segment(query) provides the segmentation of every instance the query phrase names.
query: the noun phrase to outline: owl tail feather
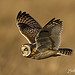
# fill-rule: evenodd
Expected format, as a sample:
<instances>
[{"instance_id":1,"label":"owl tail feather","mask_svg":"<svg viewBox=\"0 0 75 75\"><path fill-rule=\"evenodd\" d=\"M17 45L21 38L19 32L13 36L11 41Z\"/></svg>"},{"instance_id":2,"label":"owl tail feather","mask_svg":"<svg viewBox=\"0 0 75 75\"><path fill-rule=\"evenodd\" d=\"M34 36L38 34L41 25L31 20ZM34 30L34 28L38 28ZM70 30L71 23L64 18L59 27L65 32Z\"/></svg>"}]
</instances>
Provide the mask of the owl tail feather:
<instances>
[{"instance_id":1,"label":"owl tail feather","mask_svg":"<svg viewBox=\"0 0 75 75\"><path fill-rule=\"evenodd\" d=\"M73 52L73 50L72 49L64 48L60 48L57 50L57 54L60 55L68 55L72 56Z\"/></svg>"}]
</instances>

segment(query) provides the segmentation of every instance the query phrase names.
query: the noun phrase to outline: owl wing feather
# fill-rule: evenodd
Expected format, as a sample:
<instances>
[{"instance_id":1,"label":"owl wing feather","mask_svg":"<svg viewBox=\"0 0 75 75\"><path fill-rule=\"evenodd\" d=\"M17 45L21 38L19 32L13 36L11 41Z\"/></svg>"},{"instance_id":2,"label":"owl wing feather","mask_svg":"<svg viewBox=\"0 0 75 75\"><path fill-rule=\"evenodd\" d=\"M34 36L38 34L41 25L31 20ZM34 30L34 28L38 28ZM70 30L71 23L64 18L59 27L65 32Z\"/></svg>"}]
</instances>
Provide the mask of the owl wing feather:
<instances>
[{"instance_id":1,"label":"owl wing feather","mask_svg":"<svg viewBox=\"0 0 75 75\"><path fill-rule=\"evenodd\" d=\"M37 35L35 39L36 43L36 47L38 51L43 52L47 50L58 50L60 43L61 36L62 26L62 21L60 21L60 19L55 20L55 18L54 18L46 24L40 31Z\"/></svg>"},{"instance_id":2,"label":"owl wing feather","mask_svg":"<svg viewBox=\"0 0 75 75\"><path fill-rule=\"evenodd\" d=\"M27 12L23 12L23 13L20 11L17 16L17 27L18 27L21 34L27 39L29 43L34 43L35 41L35 37L37 33L38 33L41 28L42 30L42 28L38 22L28 14L25 13Z\"/></svg>"}]
</instances>

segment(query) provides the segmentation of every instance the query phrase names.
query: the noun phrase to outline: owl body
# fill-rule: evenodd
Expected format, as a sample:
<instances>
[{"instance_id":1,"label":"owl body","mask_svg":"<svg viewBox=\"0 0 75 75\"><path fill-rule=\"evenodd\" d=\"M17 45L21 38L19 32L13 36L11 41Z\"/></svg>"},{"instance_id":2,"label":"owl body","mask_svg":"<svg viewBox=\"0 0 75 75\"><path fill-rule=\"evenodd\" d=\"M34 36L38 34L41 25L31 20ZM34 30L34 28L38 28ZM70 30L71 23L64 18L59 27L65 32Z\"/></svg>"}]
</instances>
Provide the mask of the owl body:
<instances>
[{"instance_id":1,"label":"owl body","mask_svg":"<svg viewBox=\"0 0 75 75\"><path fill-rule=\"evenodd\" d=\"M50 57L54 57L62 55L68 56L66 55L72 55L73 51L71 49L67 48L60 48L57 50L50 49L50 50L43 51L41 52L36 49L36 44L24 44L24 46L23 44L21 48L22 52L22 55L25 57L39 60L42 59L44 59ZM25 51L28 52L30 53L28 54L26 54ZM28 51L26 50L23 49L28 49Z\"/></svg>"},{"instance_id":2,"label":"owl body","mask_svg":"<svg viewBox=\"0 0 75 75\"><path fill-rule=\"evenodd\" d=\"M60 22L60 19L56 19L54 18L47 23L44 27L40 27L42 26L33 18L28 14L25 13L27 12L23 12L23 13L20 11L17 16L17 27L18 27L21 34L28 40L29 44L24 44L21 48L22 54L24 57L36 59L43 59L54 56L68 55L72 55L73 51L71 49L67 48L59 48L61 39L61 34L63 25L61 20Z\"/></svg>"},{"instance_id":3,"label":"owl body","mask_svg":"<svg viewBox=\"0 0 75 75\"><path fill-rule=\"evenodd\" d=\"M33 58L33 59L43 59L52 56L52 55L56 55L57 54L57 51L56 50L48 50L43 52L40 52L38 50L36 50L36 44L25 44L23 45L21 50L22 50L22 55L28 58ZM27 48L30 51L26 51L30 53L28 54L25 53L24 48ZM31 52L30 52L31 51ZM24 54L24 55L23 54ZM26 54L26 55L25 54Z\"/></svg>"}]
</instances>

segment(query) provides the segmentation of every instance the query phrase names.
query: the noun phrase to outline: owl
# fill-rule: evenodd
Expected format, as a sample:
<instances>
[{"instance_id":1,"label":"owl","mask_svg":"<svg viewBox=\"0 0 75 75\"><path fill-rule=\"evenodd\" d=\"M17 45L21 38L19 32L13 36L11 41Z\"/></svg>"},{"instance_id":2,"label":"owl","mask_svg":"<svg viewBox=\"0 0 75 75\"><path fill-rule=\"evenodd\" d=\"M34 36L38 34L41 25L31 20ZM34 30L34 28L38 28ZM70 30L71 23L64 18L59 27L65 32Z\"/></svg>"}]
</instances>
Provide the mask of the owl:
<instances>
[{"instance_id":1,"label":"owl","mask_svg":"<svg viewBox=\"0 0 75 75\"><path fill-rule=\"evenodd\" d=\"M41 26L35 19L25 12L22 12L20 11L17 16L16 21L17 19L17 26L21 34L27 39L29 43L27 44L22 45L21 50L23 56L28 58L39 59L37 60L42 59L44 59L49 57L53 57L54 55L54 57L59 56L69 56L67 55L71 56L73 54L73 50L68 48L59 48L61 40L61 34L63 26L62 21L59 20L61 19L56 19L54 18L47 23L44 27L41 27Z\"/></svg>"}]
</instances>

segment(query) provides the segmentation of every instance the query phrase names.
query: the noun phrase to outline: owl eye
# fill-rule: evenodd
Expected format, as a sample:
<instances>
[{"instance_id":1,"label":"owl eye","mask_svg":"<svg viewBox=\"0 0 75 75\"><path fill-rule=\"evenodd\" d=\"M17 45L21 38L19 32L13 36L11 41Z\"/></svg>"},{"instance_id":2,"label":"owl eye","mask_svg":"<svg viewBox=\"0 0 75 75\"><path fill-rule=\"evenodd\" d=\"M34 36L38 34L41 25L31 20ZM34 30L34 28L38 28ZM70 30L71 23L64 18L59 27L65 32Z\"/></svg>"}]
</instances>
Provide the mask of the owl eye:
<instances>
[{"instance_id":1,"label":"owl eye","mask_svg":"<svg viewBox=\"0 0 75 75\"><path fill-rule=\"evenodd\" d=\"M25 48L24 51L28 51L28 48Z\"/></svg>"}]
</instances>

